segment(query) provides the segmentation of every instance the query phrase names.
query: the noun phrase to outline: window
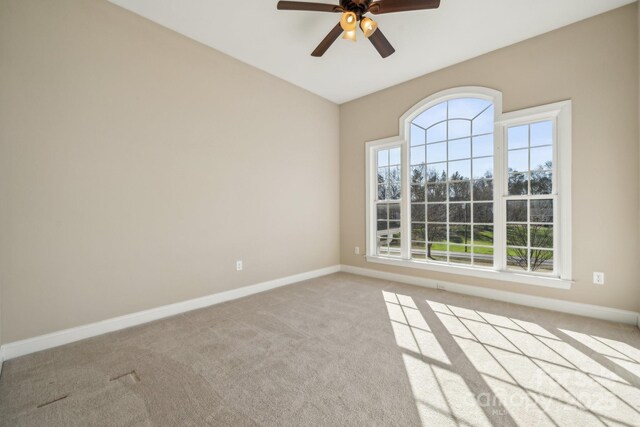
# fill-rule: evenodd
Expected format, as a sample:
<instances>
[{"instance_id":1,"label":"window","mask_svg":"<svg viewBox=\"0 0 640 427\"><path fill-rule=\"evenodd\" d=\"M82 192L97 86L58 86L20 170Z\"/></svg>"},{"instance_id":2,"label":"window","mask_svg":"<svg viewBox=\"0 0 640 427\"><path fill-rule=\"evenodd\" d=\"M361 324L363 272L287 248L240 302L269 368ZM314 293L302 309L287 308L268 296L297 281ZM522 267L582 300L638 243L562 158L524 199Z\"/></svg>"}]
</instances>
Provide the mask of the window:
<instances>
[{"instance_id":1,"label":"window","mask_svg":"<svg viewBox=\"0 0 640 427\"><path fill-rule=\"evenodd\" d=\"M401 257L401 157L401 147L376 149L377 169L377 197L375 202L376 206L376 254L397 257Z\"/></svg>"},{"instance_id":2,"label":"window","mask_svg":"<svg viewBox=\"0 0 640 427\"><path fill-rule=\"evenodd\" d=\"M506 218L507 268L518 271L541 272L554 272L554 217L553 210L555 199L553 188L553 147L554 123L550 120L507 127L507 177Z\"/></svg>"},{"instance_id":3,"label":"window","mask_svg":"<svg viewBox=\"0 0 640 427\"><path fill-rule=\"evenodd\" d=\"M442 102L424 111L411 121L409 140L410 149L411 221L411 259L439 261L455 264L493 266L493 151L494 109L492 101L476 98L459 98Z\"/></svg>"},{"instance_id":4,"label":"window","mask_svg":"<svg viewBox=\"0 0 640 427\"><path fill-rule=\"evenodd\" d=\"M367 257L369 261L563 288L569 288L571 275L570 242L570 146L571 140L570 101L502 114L500 92L478 87L447 90L426 99L407 112L400 120L401 136L367 143Z\"/></svg>"}]
</instances>

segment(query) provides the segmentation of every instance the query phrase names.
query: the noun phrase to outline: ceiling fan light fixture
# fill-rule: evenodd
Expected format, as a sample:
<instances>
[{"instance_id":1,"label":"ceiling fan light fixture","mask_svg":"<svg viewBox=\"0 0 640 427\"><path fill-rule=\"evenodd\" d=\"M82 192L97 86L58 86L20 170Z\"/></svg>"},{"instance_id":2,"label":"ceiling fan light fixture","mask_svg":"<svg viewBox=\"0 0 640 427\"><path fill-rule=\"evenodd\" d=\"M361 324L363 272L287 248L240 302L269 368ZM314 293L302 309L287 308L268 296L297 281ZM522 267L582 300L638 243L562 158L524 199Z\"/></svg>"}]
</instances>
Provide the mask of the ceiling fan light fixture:
<instances>
[{"instance_id":1,"label":"ceiling fan light fixture","mask_svg":"<svg viewBox=\"0 0 640 427\"><path fill-rule=\"evenodd\" d=\"M366 38L367 37L368 38L377 30L378 26L377 22L369 18L363 18L361 21L360 26Z\"/></svg>"},{"instance_id":2,"label":"ceiling fan light fixture","mask_svg":"<svg viewBox=\"0 0 640 427\"><path fill-rule=\"evenodd\" d=\"M357 18L355 13L351 12L344 12L341 17L340 24L342 28L345 32L354 31L356 30L357 26Z\"/></svg>"},{"instance_id":3,"label":"ceiling fan light fixture","mask_svg":"<svg viewBox=\"0 0 640 427\"><path fill-rule=\"evenodd\" d=\"M345 31L342 38L348 40L355 42L356 40L356 31L354 28L353 30Z\"/></svg>"},{"instance_id":4,"label":"ceiling fan light fixture","mask_svg":"<svg viewBox=\"0 0 640 427\"><path fill-rule=\"evenodd\" d=\"M309 1L291 1L279 0L277 4L277 10L315 11L341 14L340 22L335 25L310 55L320 58L334 42L343 34L343 39L356 41L356 31L359 25L365 35L382 58L386 58L396 51L378 27L378 23L369 18L365 18L364 15L370 13L374 15L439 8L441 0L332 0L338 4L317 3L313 0Z\"/></svg>"}]
</instances>

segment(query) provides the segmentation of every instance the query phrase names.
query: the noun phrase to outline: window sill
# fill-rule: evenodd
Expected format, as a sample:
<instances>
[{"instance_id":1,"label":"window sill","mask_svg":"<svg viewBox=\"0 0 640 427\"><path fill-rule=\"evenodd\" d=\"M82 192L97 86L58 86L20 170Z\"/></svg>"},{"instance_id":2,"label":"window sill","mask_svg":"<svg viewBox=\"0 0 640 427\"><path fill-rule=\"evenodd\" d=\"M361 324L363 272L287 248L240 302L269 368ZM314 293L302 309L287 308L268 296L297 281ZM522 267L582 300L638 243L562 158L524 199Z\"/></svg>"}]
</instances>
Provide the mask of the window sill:
<instances>
[{"instance_id":1,"label":"window sill","mask_svg":"<svg viewBox=\"0 0 640 427\"><path fill-rule=\"evenodd\" d=\"M507 271L500 271L461 266L444 265L400 259L394 259L367 255L366 260L370 262L388 265L440 272L502 281L566 290L571 289L573 281L560 278L537 276Z\"/></svg>"}]
</instances>

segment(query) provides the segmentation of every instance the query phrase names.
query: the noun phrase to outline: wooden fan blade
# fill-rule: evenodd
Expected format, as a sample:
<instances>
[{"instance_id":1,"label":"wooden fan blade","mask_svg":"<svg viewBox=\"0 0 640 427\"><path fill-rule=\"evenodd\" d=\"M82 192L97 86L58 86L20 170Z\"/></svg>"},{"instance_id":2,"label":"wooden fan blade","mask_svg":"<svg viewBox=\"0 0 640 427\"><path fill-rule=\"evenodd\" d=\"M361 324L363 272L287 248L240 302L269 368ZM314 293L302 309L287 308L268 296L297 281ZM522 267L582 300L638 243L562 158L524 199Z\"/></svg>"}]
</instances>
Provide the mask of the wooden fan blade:
<instances>
[{"instance_id":1,"label":"wooden fan blade","mask_svg":"<svg viewBox=\"0 0 640 427\"><path fill-rule=\"evenodd\" d=\"M386 58L396 51L384 35L379 28L368 38L373 45L382 57L382 58Z\"/></svg>"},{"instance_id":2,"label":"wooden fan blade","mask_svg":"<svg viewBox=\"0 0 640 427\"><path fill-rule=\"evenodd\" d=\"M319 3L314 3L294 1L279 1L277 5L277 10L286 10L309 11L332 12L336 12L338 13L343 11L343 8L341 6L329 4Z\"/></svg>"},{"instance_id":3,"label":"wooden fan blade","mask_svg":"<svg viewBox=\"0 0 640 427\"><path fill-rule=\"evenodd\" d=\"M341 34L342 34L343 30L339 22L327 35L316 48L311 55L315 57L321 57L328 49Z\"/></svg>"},{"instance_id":4,"label":"wooden fan blade","mask_svg":"<svg viewBox=\"0 0 640 427\"><path fill-rule=\"evenodd\" d=\"M379 0L371 4L368 11L373 14L380 14L400 12L409 11L438 8L440 4L440 0Z\"/></svg>"}]
</instances>

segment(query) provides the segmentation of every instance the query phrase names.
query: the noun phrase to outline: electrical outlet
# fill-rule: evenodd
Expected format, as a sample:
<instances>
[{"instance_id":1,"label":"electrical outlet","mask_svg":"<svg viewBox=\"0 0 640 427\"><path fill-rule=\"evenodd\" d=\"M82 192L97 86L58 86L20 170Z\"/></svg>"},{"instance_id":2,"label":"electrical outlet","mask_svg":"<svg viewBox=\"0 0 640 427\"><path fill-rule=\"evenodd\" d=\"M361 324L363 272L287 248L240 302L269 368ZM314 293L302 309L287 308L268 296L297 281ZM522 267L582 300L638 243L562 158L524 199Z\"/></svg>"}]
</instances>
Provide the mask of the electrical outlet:
<instances>
[{"instance_id":1,"label":"electrical outlet","mask_svg":"<svg viewBox=\"0 0 640 427\"><path fill-rule=\"evenodd\" d=\"M355 246L354 250L354 254L357 255L361 254L360 253L360 248L357 246Z\"/></svg>"},{"instance_id":2,"label":"electrical outlet","mask_svg":"<svg viewBox=\"0 0 640 427\"><path fill-rule=\"evenodd\" d=\"M237 262L236 260L236 270L238 271L242 271L243 269L243 264L242 260L238 260Z\"/></svg>"},{"instance_id":3,"label":"electrical outlet","mask_svg":"<svg viewBox=\"0 0 640 427\"><path fill-rule=\"evenodd\" d=\"M604 285L604 273L602 272L594 272L593 275L593 283L599 285Z\"/></svg>"}]
</instances>

